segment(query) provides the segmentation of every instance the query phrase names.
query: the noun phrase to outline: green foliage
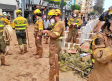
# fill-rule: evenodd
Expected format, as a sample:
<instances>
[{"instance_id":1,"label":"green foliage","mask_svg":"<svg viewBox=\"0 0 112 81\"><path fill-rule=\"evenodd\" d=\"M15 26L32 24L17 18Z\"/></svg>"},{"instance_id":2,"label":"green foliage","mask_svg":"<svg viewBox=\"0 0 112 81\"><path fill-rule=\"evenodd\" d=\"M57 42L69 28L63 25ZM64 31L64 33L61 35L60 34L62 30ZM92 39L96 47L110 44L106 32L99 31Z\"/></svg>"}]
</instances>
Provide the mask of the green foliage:
<instances>
[{"instance_id":1,"label":"green foliage","mask_svg":"<svg viewBox=\"0 0 112 81\"><path fill-rule=\"evenodd\" d=\"M92 15L96 14L95 13L95 11L93 11L89 14Z\"/></svg>"},{"instance_id":2,"label":"green foliage","mask_svg":"<svg viewBox=\"0 0 112 81\"><path fill-rule=\"evenodd\" d=\"M74 4L75 5L71 5L71 9L74 10L80 10L82 8L78 5Z\"/></svg>"},{"instance_id":3,"label":"green foliage","mask_svg":"<svg viewBox=\"0 0 112 81\"><path fill-rule=\"evenodd\" d=\"M61 6L61 2L54 2L54 4L59 6L60 4Z\"/></svg>"},{"instance_id":4,"label":"green foliage","mask_svg":"<svg viewBox=\"0 0 112 81\"><path fill-rule=\"evenodd\" d=\"M68 3L64 2L63 6L66 6L67 4Z\"/></svg>"},{"instance_id":5,"label":"green foliage","mask_svg":"<svg viewBox=\"0 0 112 81\"><path fill-rule=\"evenodd\" d=\"M104 8L103 9L104 0L95 0L94 10L97 11L98 11L99 15L100 14L103 12Z\"/></svg>"},{"instance_id":6,"label":"green foliage","mask_svg":"<svg viewBox=\"0 0 112 81\"><path fill-rule=\"evenodd\" d=\"M56 2L58 1L49 0L45 0L51 4L55 4L56 5L61 6L61 2L60 1ZM64 2L63 6L68 5L66 4L68 3Z\"/></svg>"}]
</instances>

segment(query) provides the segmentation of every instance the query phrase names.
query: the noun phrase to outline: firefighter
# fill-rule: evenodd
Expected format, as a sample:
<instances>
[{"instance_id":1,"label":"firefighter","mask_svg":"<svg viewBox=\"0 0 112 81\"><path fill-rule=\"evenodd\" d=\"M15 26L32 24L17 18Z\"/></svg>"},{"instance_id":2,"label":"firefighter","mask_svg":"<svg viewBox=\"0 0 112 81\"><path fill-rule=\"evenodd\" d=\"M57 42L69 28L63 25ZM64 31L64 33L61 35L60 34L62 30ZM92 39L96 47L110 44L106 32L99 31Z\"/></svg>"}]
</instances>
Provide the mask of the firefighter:
<instances>
[{"instance_id":1,"label":"firefighter","mask_svg":"<svg viewBox=\"0 0 112 81\"><path fill-rule=\"evenodd\" d=\"M5 52L5 47L6 47L3 35L3 29L6 23L8 26L9 22L9 21L1 16L1 13L0 15L0 49L1 61L1 65L9 66L10 65L6 63L5 60L5 54L4 56Z\"/></svg>"},{"instance_id":2,"label":"firefighter","mask_svg":"<svg viewBox=\"0 0 112 81\"><path fill-rule=\"evenodd\" d=\"M102 14L99 19L100 22L99 23L102 21L106 22L102 25L102 27L101 28L103 33L105 29L109 22L108 18L109 20L109 11L112 11L112 6L110 7L109 8L109 9Z\"/></svg>"},{"instance_id":3,"label":"firefighter","mask_svg":"<svg viewBox=\"0 0 112 81\"><path fill-rule=\"evenodd\" d=\"M94 62L94 68L92 72L89 76L88 81L112 81L112 67L111 69L112 65L112 10L110 10L108 14L109 17L108 18L109 22L106 27L104 32L101 32L94 36L93 42L92 43L92 47L93 57L95 61Z\"/></svg>"},{"instance_id":4,"label":"firefighter","mask_svg":"<svg viewBox=\"0 0 112 81\"><path fill-rule=\"evenodd\" d=\"M20 50L20 54L23 54L28 52L27 47L26 36L26 32L25 31L28 26L28 24L27 20L23 17L20 15L22 15L22 11L21 10L17 10L16 12L17 18L14 19L12 23L13 30L14 29L15 29L18 43ZM23 47L24 45L24 49Z\"/></svg>"},{"instance_id":5,"label":"firefighter","mask_svg":"<svg viewBox=\"0 0 112 81\"><path fill-rule=\"evenodd\" d=\"M68 38L68 42L70 42L73 36L73 43L76 43L76 39L78 35L78 28L81 27L81 21L78 17L79 10L78 12L78 10L74 10L73 12L73 16L72 14L73 18L70 18L68 22L69 29Z\"/></svg>"},{"instance_id":6,"label":"firefighter","mask_svg":"<svg viewBox=\"0 0 112 81\"><path fill-rule=\"evenodd\" d=\"M6 45L7 54L9 55L13 54L9 51L10 40L6 42L5 41ZM7 14L8 13L4 12L3 11L2 16L7 19ZM10 21L8 20L9 23L7 24L10 25Z\"/></svg>"},{"instance_id":7,"label":"firefighter","mask_svg":"<svg viewBox=\"0 0 112 81\"><path fill-rule=\"evenodd\" d=\"M41 18L41 11L38 9L37 8L34 12L34 13L36 17L36 21L34 29L34 34L35 40L36 50L36 54L33 55L39 55L39 58L42 58L43 49L42 44L42 36L43 24L43 20ZM36 58L38 58L37 56Z\"/></svg>"},{"instance_id":8,"label":"firefighter","mask_svg":"<svg viewBox=\"0 0 112 81\"><path fill-rule=\"evenodd\" d=\"M62 38L64 30L64 26L63 22L58 18L62 15L60 10L58 9L53 10L49 11L48 15L51 17L52 20L54 17L55 24L52 30L51 31L45 30L42 32L45 33L50 37L50 39L49 54L50 54L49 59L50 68L49 75L49 81L54 81L54 75L56 74L56 70L55 67L56 69L55 62L55 54L59 54L61 50L61 46Z\"/></svg>"}]
</instances>

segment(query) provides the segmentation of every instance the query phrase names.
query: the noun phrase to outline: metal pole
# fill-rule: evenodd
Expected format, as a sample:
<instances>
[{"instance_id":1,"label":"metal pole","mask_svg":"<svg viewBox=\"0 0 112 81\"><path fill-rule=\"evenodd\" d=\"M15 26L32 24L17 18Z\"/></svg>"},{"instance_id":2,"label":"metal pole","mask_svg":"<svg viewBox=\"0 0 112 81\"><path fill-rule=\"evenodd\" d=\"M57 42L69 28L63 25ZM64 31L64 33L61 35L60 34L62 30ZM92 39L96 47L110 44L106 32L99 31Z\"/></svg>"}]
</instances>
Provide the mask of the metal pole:
<instances>
[{"instance_id":1,"label":"metal pole","mask_svg":"<svg viewBox=\"0 0 112 81\"><path fill-rule=\"evenodd\" d=\"M61 0L61 10L62 14L61 19L63 18L63 8L64 0Z\"/></svg>"},{"instance_id":2,"label":"metal pole","mask_svg":"<svg viewBox=\"0 0 112 81\"><path fill-rule=\"evenodd\" d=\"M24 10L25 0L22 0L22 15L24 18Z\"/></svg>"}]
</instances>

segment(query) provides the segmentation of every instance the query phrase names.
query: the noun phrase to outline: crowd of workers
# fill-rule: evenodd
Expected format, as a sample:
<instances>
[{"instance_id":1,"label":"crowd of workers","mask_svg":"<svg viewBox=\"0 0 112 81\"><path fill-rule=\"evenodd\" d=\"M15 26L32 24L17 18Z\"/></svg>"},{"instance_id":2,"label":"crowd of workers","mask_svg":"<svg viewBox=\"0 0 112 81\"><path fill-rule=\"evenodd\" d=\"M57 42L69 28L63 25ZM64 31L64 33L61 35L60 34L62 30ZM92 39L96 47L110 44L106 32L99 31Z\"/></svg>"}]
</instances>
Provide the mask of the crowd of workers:
<instances>
[{"instance_id":1,"label":"crowd of workers","mask_svg":"<svg viewBox=\"0 0 112 81\"><path fill-rule=\"evenodd\" d=\"M42 35L44 34L46 37L46 43L48 43L48 39L50 36L49 51L49 62L50 66L49 77L49 81L54 81L54 76L56 73L56 69L55 62L54 57L55 59L55 54L59 54L61 50L61 46L62 38L64 35L64 29L67 28L65 25L68 25L69 29L68 38L68 42L70 42L73 37L73 43L76 43L76 39L78 34L78 29L82 28L81 27L81 19L77 17L79 12L78 10L74 10L71 18L69 19L67 19L66 17L65 22L68 21L67 23L63 24L63 23L59 17L62 15L61 11L58 9L53 9L48 12L48 15L45 20L42 20L41 15L41 11L38 9L37 8L34 12L36 19L34 30L35 43L36 47L36 53L33 55L36 55L36 59L37 58L42 58L43 51L42 40ZM105 21L105 23L102 27L102 32L99 33L94 37L91 48L93 52L92 55L95 61L94 64L94 68L88 79L88 81L106 81L108 78L108 81L111 81L112 75L111 77L112 69L111 70L112 62L112 53L111 49L112 39L112 24L111 26L112 20L112 7L110 7L108 11L101 15L99 19L101 21ZM10 40L7 42L4 41L3 31L5 26L6 25L10 25L16 32L17 39L20 50L20 54L23 54L28 52L27 48L26 35L26 31L28 27L28 23L26 19L23 17L22 16L22 12L21 10L17 10L16 12L17 18L14 19L11 25L10 22L7 18L7 15L3 15L7 13L2 13L4 14L0 15L0 47L1 61L1 65L9 66L8 65L5 61L5 49L8 49L9 51L9 47L5 47L10 45ZM10 54L9 52L6 53ZM103 74L107 73L106 74L106 75ZM38 56L39 54L39 57Z\"/></svg>"},{"instance_id":2,"label":"crowd of workers","mask_svg":"<svg viewBox=\"0 0 112 81\"><path fill-rule=\"evenodd\" d=\"M58 9L53 9L48 12L48 15L46 19L44 20L42 20L41 15L41 11L38 9L37 8L34 12L36 19L34 30L35 43L36 47L36 53L33 55L36 55L36 59L37 58L42 58L43 51L42 40L42 35L44 34L46 37L46 43L48 43L48 37L50 37L49 52L50 55L49 56L50 71L49 72L49 81L54 81L54 76L56 73L56 69L55 62L54 57L55 59L55 54L59 54L61 50L61 44L63 35L64 37L64 32L65 26L64 24L59 17L62 15L61 11ZM26 31L28 27L28 23L26 19L23 17L22 16L22 12L21 10L17 10L16 12L17 18L14 19L11 25L10 22L7 18L7 15L4 15L4 13L7 14L4 11L2 15L0 15L0 45L1 61L1 65L9 66L7 65L10 65L6 63L5 60L5 55L4 55L6 51L5 49L7 49L6 46L9 45L10 45L10 40L6 42L4 40L3 32L4 28L6 25L10 25L16 32L17 39L20 50L20 54L23 54L29 51L27 49L26 35ZM70 41L72 37L74 38L75 37L74 42L76 41L76 37L75 36L76 36L78 31L77 31L78 29L81 25L81 21L78 17L78 12L76 9L73 13L73 18L70 18L68 22L69 28L70 26L69 33L69 40L67 41ZM6 53L10 54L9 52ZM73 35L72 34L73 32ZM9 51L9 48L8 49ZM39 54L39 57L38 56Z\"/></svg>"}]
</instances>

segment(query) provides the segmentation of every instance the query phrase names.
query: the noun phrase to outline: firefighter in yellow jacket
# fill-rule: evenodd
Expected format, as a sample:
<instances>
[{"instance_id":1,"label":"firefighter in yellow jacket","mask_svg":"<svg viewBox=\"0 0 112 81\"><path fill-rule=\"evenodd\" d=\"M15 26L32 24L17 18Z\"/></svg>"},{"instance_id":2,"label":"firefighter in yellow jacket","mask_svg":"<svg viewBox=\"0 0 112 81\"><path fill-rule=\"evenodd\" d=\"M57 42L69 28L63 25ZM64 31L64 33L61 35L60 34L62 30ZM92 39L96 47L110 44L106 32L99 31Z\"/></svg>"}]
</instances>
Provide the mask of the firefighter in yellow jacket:
<instances>
[{"instance_id":1,"label":"firefighter in yellow jacket","mask_svg":"<svg viewBox=\"0 0 112 81\"><path fill-rule=\"evenodd\" d=\"M42 44L42 34L43 26L43 22L41 18L41 11L38 9L37 8L34 12L35 16L36 14L36 19L37 19L35 24L34 31L35 42L36 48L36 54L33 55L39 55L39 58L42 58L43 49ZM38 56L35 57L38 58Z\"/></svg>"},{"instance_id":2,"label":"firefighter in yellow jacket","mask_svg":"<svg viewBox=\"0 0 112 81\"><path fill-rule=\"evenodd\" d=\"M78 34L78 28L81 27L81 21L78 17L79 10L78 12L78 10L74 10L73 13L73 18L70 18L68 22L69 29L68 38L68 42L70 42L73 36L73 42L76 43L76 39Z\"/></svg>"},{"instance_id":3,"label":"firefighter in yellow jacket","mask_svg":"<svg viewBox=\"0 0 112 81\"><path fill-rule=\"evenodd\" d=\"M17 10L16 12L17 18L14 19L12 23L12 27L15 29L18 43L19 45L20 50L20 54L24 54L24 53L28 52L27 49L26 35L26 32L25 31L28 26L28 24L27 20L23 17L20 15L22 15L22 11L21 10ZM24 49L23 47L24 44Z\"/></svg>"},{"instance_id":4,"label":"firefighter in yellow jacket","mask_svg":"<svg viewBox=\"0 0 112 81\"><path fill-rule=\"evenodd\" d=\"M0 49L1 61L1 65L9 66L7 65L10 65L6 63L5 60L5 56L4 55L5 51L5 47L6 47L3 35L3 29L5 25L5 24L9 24L8 20L2 17L0 13Z\"/></svg>"},{"instance_id":5,"label":"firefighter in yellow jacket","mask_svg":"<svg viewBox=\"0 0 112 81\"><path fill-rule=\"evenodd\" d=\"M7 54L9 55L13 54L9 51L10 40L6 42L6 46ZM7 18L7 13L5 12L3 12L2 15L6 20ZM10 25L10 21L8 20L9 23L7 24Z\"/></svg>"},{"instance_id":6,"label":"firefighter in yellow jacket","mask_svg":"<svg viewBox=\"0 0 112 81\"><path fill-rule=\"evenodd\" d=\"M50 68L49 75L49 81L54 81L54 75L56 74L56 70L55 67L56 69L55 62L55 54L59 54L61 50L61 43L64 30L64 26L63 22L59 19L59 15L60 17L62 15L60 10L58 9L54 10L50 10L48 14L51 18L52 20L54 17L55 22L56 21L54 26L52 30L51 31L45 30L42 32L45 33L50 37L50 39L49 54L50 54L49 59Z\"/></svg>"},{"instance_id":7,"label":"firefighter in yellow jacket","mask_svg":"<svg viewBox=\"0 0 112 81\"><path fill-rule=\"evenodd\" d=\"M106 27L104 32L103 33L101 32L99 33L95 36L94 37L92 44L93 57L95 60L94 64L94 68L92 72L89 76L88 81L112 81L112 10L110 10L108 15L109 17L109 22Z\"/></svg>"}]
</instances>

